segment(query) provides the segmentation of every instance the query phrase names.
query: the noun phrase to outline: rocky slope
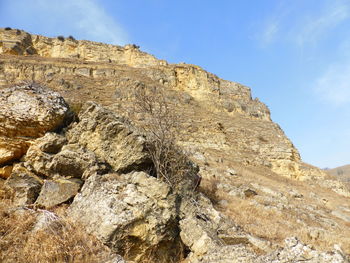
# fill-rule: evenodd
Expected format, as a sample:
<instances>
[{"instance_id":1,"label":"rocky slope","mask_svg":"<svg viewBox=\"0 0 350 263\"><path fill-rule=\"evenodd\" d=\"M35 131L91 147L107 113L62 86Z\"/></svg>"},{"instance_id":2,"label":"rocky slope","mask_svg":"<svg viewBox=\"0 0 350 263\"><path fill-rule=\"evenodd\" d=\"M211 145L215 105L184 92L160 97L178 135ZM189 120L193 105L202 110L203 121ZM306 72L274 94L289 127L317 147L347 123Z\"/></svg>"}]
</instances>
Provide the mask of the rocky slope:
<instances>
[{"instance_id":1,"label":"rocky slope","mask_svg":"<svg viewBox=\"0 0 350 263\"><path fill-rule=\"evenodd\" d=\"M346 185L326 175L322 170L303 163L297 150L279 127L271 121L269 109L257 99L252 99L250 89L238 83L223 80L197 66L184 64L169 64L141 51L134 44L122 47L71 39L65 40L32 35L20 30L0 30L0 83L1 87L0 132L0 161L0 175L6 180L4 185L15 190L14 204L24 206L33 205L49 209L68 203L67 215L82 224L88 232L96 236L114 251L135 262L143 262L149 257L155 262L167 262L183 260L187 262L285 262L289 260L317 262L346 262L346 254L350 253L350 220L349 191ZM189 174L187 187L176 190L164 182L154 177L152 159L145 150L148 141L136 131L150 121L143 113L134 110L141 97L147 102L156 97L156 105L167 106L179 125L177 142L199 166L199 173L203 179L199 188L195 184L197 175ZM22 81L37 81L60 93L63 97L39 85L25 84L7 88ZM80 115L74 120L65 100ZM85 103L88 99L99 103Z\"/></svg>"},{"instance_id":2,"label":"rocky slope","mask_svg":"<svg viewBox=\"0 0 350 263\"><path fill-rule=\"evenodd\" d=\"M331 175L336 177L345 182L350 183L350 165L346 165L338 167L331 169L325 170L327 173Z\"/></svg>"}]
</instances>

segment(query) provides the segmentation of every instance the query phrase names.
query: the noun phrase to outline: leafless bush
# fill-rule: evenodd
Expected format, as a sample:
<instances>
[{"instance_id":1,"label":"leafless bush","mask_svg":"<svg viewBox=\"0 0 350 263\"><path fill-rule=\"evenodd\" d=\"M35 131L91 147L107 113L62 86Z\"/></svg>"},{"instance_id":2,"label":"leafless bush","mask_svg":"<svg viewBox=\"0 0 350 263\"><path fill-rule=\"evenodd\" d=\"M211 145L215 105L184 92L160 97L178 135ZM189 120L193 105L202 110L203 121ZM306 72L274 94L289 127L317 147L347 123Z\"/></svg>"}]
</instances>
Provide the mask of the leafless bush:
<instances>
[{"instance_id":1,"label":"leafless bush","mask_svg":"<svg viewBox=\"0 0 350 263\"><path fill-rule=\"evenodd\" d=\"M179 117L170 106L170 103L163 88L155 86L148 87L141 83L134 88L134 97L135 101L132 112L143 119L142 124L139 126L147 137L147 148L154 164L154 172L158 179L163 179L174 188L178 188L185 183L192 181L191 184L195 183L197 170L195 166L189 161L188 157L176 144L176 140L179 133L180 123Z\"/></svg>"}]
</instances>

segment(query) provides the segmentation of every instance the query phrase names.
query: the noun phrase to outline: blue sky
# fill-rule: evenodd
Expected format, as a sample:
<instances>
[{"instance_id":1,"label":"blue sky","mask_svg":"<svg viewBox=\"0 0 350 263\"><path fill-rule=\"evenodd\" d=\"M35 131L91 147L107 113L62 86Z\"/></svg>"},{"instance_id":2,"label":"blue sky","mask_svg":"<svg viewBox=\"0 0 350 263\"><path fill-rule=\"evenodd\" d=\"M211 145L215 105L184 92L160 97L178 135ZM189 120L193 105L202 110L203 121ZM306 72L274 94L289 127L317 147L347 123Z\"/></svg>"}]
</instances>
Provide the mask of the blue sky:
<instances>
[{"instance_id":1,"label":"blue sky","mask_svg":"<svg viewBox=\"0 0 350 263\"><path fill-rule=\"evenodd\" d=\"M32 33L51 36L64 35L72 35L76 38L119 44L134 43L141 46L142 50L173 63L184 62L198 65L222 78L239 82L252 88L253 95L268 105L272 113L272 119L280 125L299 150L304 161L322 167L334 167L350 163L350 0L223 0L219 1L199 0L140 0L136 1L118 0L0 0L0 27L8 26L23 29Z\"/></svg>"}]
</instances>

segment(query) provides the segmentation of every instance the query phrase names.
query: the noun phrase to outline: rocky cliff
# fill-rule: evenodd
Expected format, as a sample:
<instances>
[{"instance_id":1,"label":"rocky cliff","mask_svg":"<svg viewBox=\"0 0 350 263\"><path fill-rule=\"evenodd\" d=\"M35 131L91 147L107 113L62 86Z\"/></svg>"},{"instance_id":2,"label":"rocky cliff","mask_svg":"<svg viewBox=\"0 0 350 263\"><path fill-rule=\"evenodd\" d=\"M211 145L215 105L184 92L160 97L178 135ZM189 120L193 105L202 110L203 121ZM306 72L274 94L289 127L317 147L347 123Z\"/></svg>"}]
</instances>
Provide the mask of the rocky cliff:
<instances>
[{"instance_id":1,"label":"rocky cliff","mask_svg":"<svg viewBox=\"0 0 350 263\"><path fill-rule=\"evenodd\" d=\"M235 161L268 166L278 173L291 177L303 177L304 173L300 168L300 157L298 152L279 127L270 120L270 113L267 107L257 99L252 99L250 89L238 83L223 80L197 66L184 64L169 65L165 62L141 51L137 47L130 45L123 47L109 45L87 41L78 41L70 39L49 38L30 34L19 30L0 30L0 37L0 73L0 83L4 86L22 80L30 80L47 83L51 87L62 92L68 98L87 100L92 99L111 107L122 100L117 96L123 91L132 90L135 85L161 86L170 91L178 91L177 96L173 94L175 102L175 110L183 110L186 117L186 121L196 135L188 139L182 138L183 144L191 148L195 148L203 152L210 150L225 150ZM10 54L17 56L6 56Z\"/></svg>"},{"instance_id":2,"label":"rocky cliff","mask_svg":"<svg viewBox=\"0 0 350 263\"><path fill-rule=\"evenodd\" d=\"M66 216L79 223L114 252L136 262L179 262L285 262L289 260L317 262L346 262L346 254L350 252L349 226L350 221L349 190L346 185L328 176L319 169L303 163L297 150L278 125L271 121L269 109L257 99L252 98L250 89L238 83L223 80L195 65L167 63L141 51L134 44L121 47L70 38L50 38L29 34L21 30L0 29L0 176L5 179L4 184L14 191L14 204L23 207L33 207L51 210L67 204ZM192 161L184 163L198 168L182 174L182 187L175 187L158 174L154 157L149 151L150 139L141 135L159 124L161 131L174 132L161 127L170 122L176 132L176 143ZM146 111L161 113L155 122L137 107L141 103Z\"/></svg>"}]
</instances>

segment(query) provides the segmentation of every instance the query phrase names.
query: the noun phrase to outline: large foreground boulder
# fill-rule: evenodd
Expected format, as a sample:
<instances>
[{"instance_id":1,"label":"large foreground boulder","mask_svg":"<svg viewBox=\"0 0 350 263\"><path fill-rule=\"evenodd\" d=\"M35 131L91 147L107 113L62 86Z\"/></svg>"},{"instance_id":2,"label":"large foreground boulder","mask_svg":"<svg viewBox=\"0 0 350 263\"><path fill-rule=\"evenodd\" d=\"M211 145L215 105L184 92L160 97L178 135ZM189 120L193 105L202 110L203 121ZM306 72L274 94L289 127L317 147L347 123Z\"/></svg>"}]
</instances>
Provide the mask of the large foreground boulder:
<instances>
[{"instance_id":1,"label":"large foreground boulder","mask_svg":"<svg viewBox=\"0 0 350 263\"><path fill-rule=\"evenodd\" d=\"M93 234L106 244L116 252L136 262L143 262L152 258L155 260L150 262L176 262L179 257L180 245L178 234L178 230L176 204L176 196L172 194L169 186L165 183L143 172L134 172L126 174L117 174L91 175L86 181L80 192L75 198L68 211L68 215L75 221L80 222L89 233Z\"/></svg>"},{"instance_id":2,"label":"large foreground boulder","mask_svg":"<svg viewBox=\"0 0 350 263\"><path fill-rule=\"evenodd\" d=\"M21 158L28 148L30 140L43 136L46 132L55 130L63 125L69 114L69 107L61 96L57 93L37 84L25 84L20 86L0 90L0 165Z\"/></svg>"}]
</instances>

